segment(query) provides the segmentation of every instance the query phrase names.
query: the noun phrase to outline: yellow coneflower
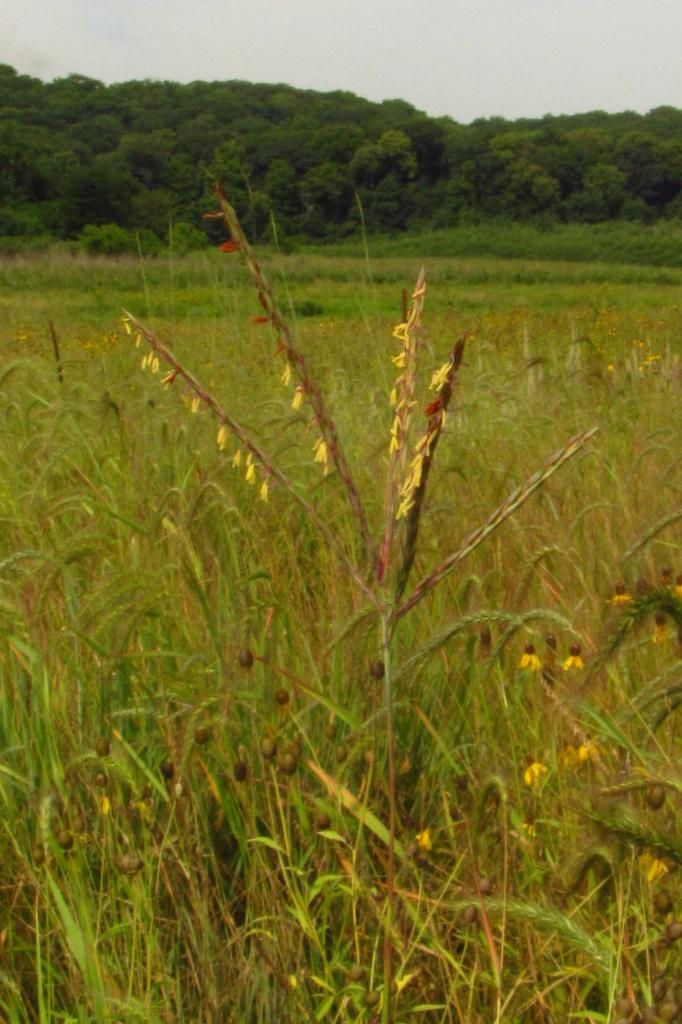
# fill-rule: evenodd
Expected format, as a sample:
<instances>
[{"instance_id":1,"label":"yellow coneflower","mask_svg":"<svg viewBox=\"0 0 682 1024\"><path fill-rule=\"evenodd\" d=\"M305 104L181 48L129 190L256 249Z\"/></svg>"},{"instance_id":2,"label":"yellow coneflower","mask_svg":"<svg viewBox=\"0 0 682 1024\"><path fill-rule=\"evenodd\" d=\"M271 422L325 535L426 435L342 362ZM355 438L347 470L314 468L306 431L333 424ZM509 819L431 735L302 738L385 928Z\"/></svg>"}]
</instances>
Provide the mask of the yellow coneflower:
<instances>
[{"instance_id":1,"label":"yellow coneflower","mask_svg":"<svg viewBox=\"0 0 682 1024\"><path fill-rule=\"evenodd\" d=\"M569 656L563 661L563 670L568 671L572 669L584 669L584 662L581 653L581 648L579 644L574 644L570 647Z\"/></svg>"},{"instance_id":2,"label":"yellow coneflower","mask_svg":"<svg viewBox=\"0 0 682 1024\"><path fill-rule=\"evenodd\" d=\"M630 604L633 599L629 592L628 592L624 582L621 581L615 585L614 591L614 595L609 599L609 603L615 606L622 606Z\"/></svg>"},{"instance_id":3,"label":"yellow coneflower","mask_svg":"<svg viewBox=\"0 0 682 1024\"><path fill-rule=\"evenodd\" d=\"M599 752L597 745L592 741L587 740L577 748L577 759L579 763L584 763L593 760L598 760Z\"/></svg>"},{"instance_id":4,"label":"yellow coneflower","mask_svg":"<svg viewBox=\"0 0 682 1024\"><path fill-rule=\"evenodd\" d=\"M668 873L669 869L667 863L648 852L644 852L639 857L639 861L640 867L649 882L653 882Z\"/></svg>"},{"instance_id":5,"label":"yellow coneflower","mask_svg":"<svg viewBox=\"0 0 682 1024\"><path fill-rule=\"evenodd\" d=\"M432 850L432 842L430 834L430 830L427 828L417 834L416 839L416 843L421 851L427 853Z\"/></svg>"},{"instance_id":6,"label":"yellow coneflower","mask_svg":"<svg viewBox=\"0 0 682 1024\"><path fill-rule=\"evenodd\" d=\"M523 776L523 780L526 785L531 788L537 788L540 784L545 776L548 772L548 768L543 764L539 762L531 762L525 770Z\"/></svg>"},{"instance_id":7,"label":"yellow coneflower","mask_svg":"<svg viewBox=\"0 0 682 1024\"><path fill-rule=\"evenodd\" d=\"M664 613L658 612L655 616L655 620L654 629L652 637L652 642L655 644L665 643L671 636L671 632L668 625L667 619Z\"/></svg>"},{"instance_id":8,"label":"yellow coneflower","mask_svg":"<svg viewBox=\"0 0 682 1024\"><path fill-rule=\"evenodd\" d=\"M573 745L568 745L559 752L557 758L557 763L560 770L566 770L575 767L579 762L579 756L578 751Z\"/></svg>"},{"instance_id":9,"label":"yellow coneflower","mask_svg":"<svg viewBox=\"0 0 682 1024\"><path fill-rule=\"evenodd\" d=\"M519 669L528 669L532 671L539 671L541 668L541 663L533 644L530 643L525 646L524 651L519 662Z\"/></svg>"}]
</instances>

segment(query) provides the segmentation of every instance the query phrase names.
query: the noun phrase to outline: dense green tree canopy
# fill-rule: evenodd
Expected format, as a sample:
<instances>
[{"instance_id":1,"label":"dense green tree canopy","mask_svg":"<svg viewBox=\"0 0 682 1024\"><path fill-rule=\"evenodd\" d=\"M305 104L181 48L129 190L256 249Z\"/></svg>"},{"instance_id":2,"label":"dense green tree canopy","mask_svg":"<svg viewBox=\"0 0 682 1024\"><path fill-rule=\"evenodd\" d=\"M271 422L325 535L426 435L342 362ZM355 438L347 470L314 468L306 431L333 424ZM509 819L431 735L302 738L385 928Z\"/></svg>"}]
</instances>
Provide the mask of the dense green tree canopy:
<instances>
[{"instance_id":1,"label":"dense green tree canopy","mask_svg":"<svg viewBox=\"0 0 682 1024\"><path fill-rule=\"evenodd\" d=\"M211 206L212 181L220 178L254 237L266 235L274 218L280 237L335 238L356 229L361 210L368 230L399 231L412 227L443 226L492 217L520 220L596 222L621 217L644 220L682 216L682 110L661 106L645 115L592 113L509 122L502 118L480 119L464 126L446 118L431 118L399 99L375 104L346 92L317 93L279 85L257 85L239 81L189 83L134 81L110 86L78 74L46 83L0 64L0 236L78 237L86 225L150 231L165 239L171 224L185 224L181 237L197 239L188 229L211 232L201 217Z\"/></svg>"}]
</instances>

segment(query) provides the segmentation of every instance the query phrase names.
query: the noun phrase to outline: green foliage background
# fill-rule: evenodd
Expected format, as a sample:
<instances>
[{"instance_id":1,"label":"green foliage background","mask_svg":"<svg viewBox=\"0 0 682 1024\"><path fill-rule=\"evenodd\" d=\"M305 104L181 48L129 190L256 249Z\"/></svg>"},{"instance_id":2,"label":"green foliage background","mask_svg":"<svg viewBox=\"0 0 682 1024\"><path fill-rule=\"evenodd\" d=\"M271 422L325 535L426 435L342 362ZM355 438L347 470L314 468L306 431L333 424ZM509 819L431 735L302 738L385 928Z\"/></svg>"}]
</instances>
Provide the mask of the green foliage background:
<instances>
[{"instance_id":1,"label":"green foliage background","mask_svg":"<svg viewBox=\"0 0 682 1024\"><path fill-rule=\"evenodd\" d=\"M165 239L171 222L181 227L177 247L191 249L197 242L190 232L217 230L201 218L212 203L210 174L220 177L250 236L257 240L270 235L273 215L282 241L340 238L356 233L362 220L370 233L469 226L483 220L530 221L545 228L563 222L593 224L618 219L648 224L664 218L678 225L682 212L682 110L661 106L644 115L628 112L612 115L601 112L508 121L503 118L480 119L463 126L446 117L431 118L400 99L375 104L347 92L316 93L282 85L261 85L240 81L179 83L137 80L108 86L78 74L46 83L0 64L0 236L8 247L11 239L75 239L90 225L83 242L91 252L114 252L136 245L129 232L147 230L146 249L153 249L154 239ZM117 237L112 225L129 233Z\"/></svg>"}]
</instances>

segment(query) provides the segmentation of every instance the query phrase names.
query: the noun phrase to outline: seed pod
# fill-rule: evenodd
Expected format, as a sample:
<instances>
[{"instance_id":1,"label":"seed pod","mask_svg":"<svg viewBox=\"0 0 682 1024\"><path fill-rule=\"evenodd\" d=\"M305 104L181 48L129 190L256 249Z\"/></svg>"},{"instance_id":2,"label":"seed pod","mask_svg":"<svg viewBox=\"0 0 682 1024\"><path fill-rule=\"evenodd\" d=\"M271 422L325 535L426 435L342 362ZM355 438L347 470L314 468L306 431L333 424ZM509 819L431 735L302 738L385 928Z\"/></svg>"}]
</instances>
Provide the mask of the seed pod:
<instances>
[{"instance_id":1,"label":"seed pod","mask_svg":"<svg viewBox=\"0 0 682 1024\"><path fill-rule=\"evenodd\" d=\"M72 849L74 840L73 839L73 835L69 831L62 829L57 834L55 838L57 843L64 851L68 851Z\"/></svg>"},{"instance_id":2,"label":"seed pod","mask_svg":"<svg viewBox=\"0 0 682 1024\"><path fill-rule=\"evenodd\" d=\"M661 808L665 802L666 798L666 792L665 787L659 785L655 785L648 788L646 792L646 802L649 807L654 810L657 810Z\"/></svg>"},{"instance_id":3,"label":"seed pod","mask_svg":"<svg viewBox=\"0 0 682 1024\"><path fill-rule=\"evenodd\" d=\"M160 763L159 769L162 776L168 781L172 779L174 775L175 771L173 763L167 759Z\"/></svg>"},{"instance_id":4,"label":"seed pod","mask_svg":"<svg viewBox=\"0 0 682 1024\"><path fill-rule=\"evenodd\" d=\"M289 743L288 747L288 751L293 757L297 759L301 757L302 751L302 745L300 739L297 737Z\"/></svg>"},{"instance_id":5,"label":"seed pod","mask_svg":"<svg viewBox=\"0 0 682 1024\"><path fill-rule=\"evenodd\" d=\"M383 661L377 658L370 666L370 674L372 678L378 681L383 680L385 673L385 666Z\"/></svg>"},{"instance_id":6,"label":"seed pod","mask_svg":"<svg viewBox=\"0 0 682 1024\"><path fill-rule=\"evenodd\" d=\"M491 880L486 877L484 877L479 880L479 890L482 896L487 896L492 894L494 886Z\"/></svg>"},{"instance_id":7,"label":"seed pod","mask_svg":"<svg viewBox=\"0 0 682 1024\"><path fill-rule=\"evenodd\" d=\"M336 749L336 759L337 763L342 763L346 761L348 757L348 747L344 744L339 744Z\"/></svg>"},{"instance_id":8,"label":"seed pod","mask_svg":"<svg viewBox=\"0 0 682 1024\"><path fill-rule=\"evenodd\" d=\"M253 666L254 658L252 653L249 649L245 648L240 650L238 657L238 660L241 667L245 669L249 669Z\"/></svg>"},{"instance_id":9,"label":"seed pod","mask_svg":"<svg viewBox=\"0 0 682 1024\"><path fill-rule=\"evenodd\" d=\"M478 918L478 908L472 904L463 909L461 916L463 924L473 924Z\"/></svg>"},{"instance_id":10,"label":"seed pod","mask_svg":"<svg viewBox=\"0 0 682 1024\"><path fill-rule=\"evenodd\" d=\"M325 811L318 811L315 816L314 820L314 824L317 831L322 831L328 829L331 824L331 818Z\"/></svg>"},{"instance_id":11,"label":"seed pod","mask_svg":"<svg viewBox=\"0 0 682 1024\"><path fill-rule=\"evenodd\" d=\"M110 754L111 748L110 740L106 737L99 737L95 744L95 750L99 758L105 758Z\"/></svg>"},{"instance_id":12,"label":"seed pod","mask_svg":"<svg viewBox=\"0 0 682 1024\"><path fill-rule=\"evenodd\" d=\"M380 996L379 992L370 990L365 992L364 997L364 1002L366 1006L371 1008L377 1006L380 1000Z\"/></svg>"},{"instance_id":13,"label":"seed pod","mask_svg":"<svg viewBox=\"0 0 682 1024\"><path fill-rule=\"evenodd\" d=\"M142 861L139 856L132 852L126 852L119 857L117 863L117 867L122 874L129 876L135 875L142 867Z\"/></svg>"},{"instance_id":14,"label":"seed pod","mask_svg":"<svg viewBox=\"0 0 682 1024\"><path fill-rule=\"evenodd\" d=\"M628 1017L634 1012L634 1006L632 1000L627 997L622 997L615 1003L615 1010L618 1015L624 1017Z\"/></svg>"},{"instance_id":15,"label":"seed pod","mask_svg":"<svg viewBox=\"0 0 682 1024\"><path fill-rule=\"evenodd\" d=\"M362 965L355 963L347 970L347 978L350 983L359 983L363 979L365 971Z\"/></svg>"},{"instance_id":16,"label":"seed pod","mask_svg":"<svg viewBox=\"0 0 682 1024\"><path fill-rule=\"evenodd\" d=\"M678 921L672 921L667 926L665 930L665 937L668 942L673 942L682 938L682 922Z\"/></svg>"},{"instance_id":17,"label":"seed pod","mask_svg":"<svg viewBox=\"0 0 682 1024\"><path fill-rule=\"evenodd\" d=\"M326 737L331 740L335 740L337 733L337 723L332 720L327 723L325 730Z\"/></svg>"},{"instance_id":18,"label":"seed pod","mask_svg":"<svg viewBox=\"0 0 682 1024\"><path fill-rule=\"evenodd\" d=\"M261 743L261 754L265 760L270 760L275 757L277 750L276 742L271 737L266 737Z\"/></svg>"},{"instance_id":19,"label":"seed pod","mask_svg":"<svg viewBox=\"0 0 682 1024\"><path fill-rule=\"evenodd\" d=\"M248 767L245 761L239 760L234 764L233 773L234 777L237 782L245 782L248 776Z\"/></svg>"},{"instance_id":20,"label":"seed pod","mask_svg":"<svg viewBox=\"0 0 682 1024\"><path fill-rule=\"evenodd\" d=\"M33 861L36 866L41 866L45 861L46 857L44 848L41 843L34 847L33 852Z\"/></svg>"},{"instance_id":21,"label":"seed pod","mask_svg":"<svg viewBox=\"0 0 682 1024\"><path fill-rule=\"evenodd\" d=\"M664 916L671 912L673 906L673 902L671 896L667 891L661 890L654 895L653 900L653 905L657 914Z\"/></svg>"},{"instance_id":22,"label":"seed pod","mask_svg":"<svg viewBox=\"0 0 682 1024\"><path fill-rule=\"evenodd\" d=\"M281 707L285 707L289 703L290 699L290 695L288 691L284 688L278 688L275 693L275 700L277 704Z\"/></svg>"},{"instance_id":23,"label":"seed pod","mask_svg":"<svg viewBox=\"0 0 682 1024\"><path fill-rule=\"evenodd\" d=\"M373 766L375 760L375 756L374 751L368 749L363 752L363 757L365 764L368 768Z\"/></svg>"},{"instance_id":24,"label":"seed pod","mask_svg":"<svg viewBox=\"0 0 682 1024\"><path fill-rule=\"evenodd\" d=\"M205 745L211 740L211 730L209 726L205 725L199 725L195 728L194 735L194 739L197 744L201 746Z\"/></svg>"},{"instance_id":25,"label":"seed pod","mask_svg":"<svg viewBox=\"0 0 682 1024\"><path fill-rule=\"evenodd\" d=\"M93 780L95 785L99 788L103 788L107 786L108 779L105 772L97 772L95 775Z\"/></svg>"},{"instance_id":26,"label":"seed pod","mask_svg":"<svg viewBox=\"0 0 682 1024\"><path fill-rule=\"evenodd\" d=\"M293 775L297 767L297 761L295 757L289 753L283 753L281 757L278 760L278 769L285 775Z\"/></svg>"}]
</instances>

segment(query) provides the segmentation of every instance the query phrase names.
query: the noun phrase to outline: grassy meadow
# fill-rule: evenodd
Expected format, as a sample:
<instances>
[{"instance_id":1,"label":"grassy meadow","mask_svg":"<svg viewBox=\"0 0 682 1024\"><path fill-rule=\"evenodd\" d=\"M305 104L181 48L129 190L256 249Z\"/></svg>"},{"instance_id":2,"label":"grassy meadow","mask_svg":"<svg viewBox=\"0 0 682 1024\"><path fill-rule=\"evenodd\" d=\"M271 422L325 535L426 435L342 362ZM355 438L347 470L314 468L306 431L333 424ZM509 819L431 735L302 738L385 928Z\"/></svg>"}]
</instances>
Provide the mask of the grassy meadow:
<instances>
[{"instance_id":1,"label":"grassy meadow","mask_svg":"<svg viewBox=\"0 0 682 1024\"><path fill-rule=\"evenodd\" d=\"M682 730L682 268L486 259L427 258L423 325L413 332L418 356L410 446L424 432L430 380L462 335L466 345L428 481L405 601L418 592L413 607L395 622L387 612L394 575L374 589L367 584L385 526L388 473L407 471L391 453L391 392L401 371L401 341L392 332L404 319L423 253L374 256L358 247L357 254L267 253L262 260L307 367L322 389L362 503L371 543L364 553L346 481L321 442L308 401L298 407L278 341L237 252L144 260L35 255L0 262L0 849L0 1019L11 1024L257 1024L420 1022L439 1024L682 1021ZM284 473L291 490L250 460L250 452L168 368L121 318L122 308L142 320ZM577 433L599 430L527 499L524 483ZM435 587L418 588L450 554L468 548ZM406 519L394 521L394 570L405 553ZM508 516L489 518L516 489L520 505ZM488 520L489 537L471 535Z\"/></svg>"}]
</instances>

